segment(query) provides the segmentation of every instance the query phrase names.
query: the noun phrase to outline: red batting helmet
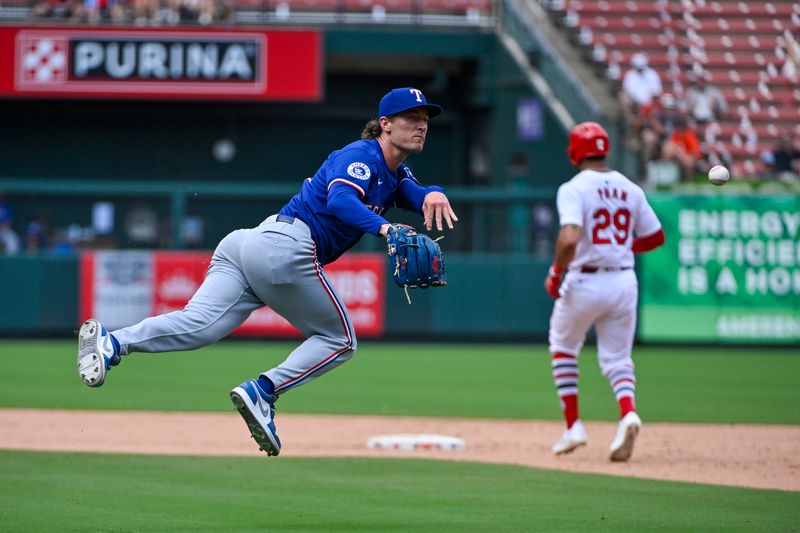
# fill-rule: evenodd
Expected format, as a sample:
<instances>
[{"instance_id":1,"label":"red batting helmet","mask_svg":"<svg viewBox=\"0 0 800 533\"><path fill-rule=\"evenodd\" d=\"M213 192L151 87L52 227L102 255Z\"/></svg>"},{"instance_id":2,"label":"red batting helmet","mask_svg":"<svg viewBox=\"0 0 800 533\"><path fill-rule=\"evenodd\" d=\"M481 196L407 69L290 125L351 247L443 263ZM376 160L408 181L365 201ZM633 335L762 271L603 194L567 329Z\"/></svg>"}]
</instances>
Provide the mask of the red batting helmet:
<instances>
[{"instance_id":1,"label":"red batting helmet","mask_svg":"<svg viewBox=\"0 0 800 533\"><path fill-rule=\"evenodd\" d=\"M600 156L605 156L609 153L610 144L608 135L605 129L599 124L595 122L584 122L575 126L572 130L570 136L568 150L568 155L571 163L576 166L587 157Z\"/></svg>"}]
</instances>

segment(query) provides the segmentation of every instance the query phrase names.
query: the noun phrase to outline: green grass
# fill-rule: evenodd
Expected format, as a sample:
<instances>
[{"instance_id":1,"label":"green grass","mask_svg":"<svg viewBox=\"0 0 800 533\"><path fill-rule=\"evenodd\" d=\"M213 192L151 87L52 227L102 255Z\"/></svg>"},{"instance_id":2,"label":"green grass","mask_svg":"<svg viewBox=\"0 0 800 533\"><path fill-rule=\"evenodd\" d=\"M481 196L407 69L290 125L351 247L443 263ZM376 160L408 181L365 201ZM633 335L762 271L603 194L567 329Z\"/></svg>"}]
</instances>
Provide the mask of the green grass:
<instances>
[{"instance_id":1,"label":"green grass","mask_svg":"<svg viewBox=\"0 0 800 533\"><path fill-rule=\"evenodd\" d=\"M800 494L555 472L506 466L415 460L367 459L292 459L173 457L52 453L0 452L0 527L5 531L337 531L348 532L399 531L461 532L468 531L695 531L796 531L800 522Z\"/></svg>"},{"instance_id":2,"label":"green grass","mask_svg":"<svg viewBox=\"0 0 800 533\"><path fill-rule=\"evenodd\" d=\"M538 345L506 345L394 344L363 341L355 359L321 378L286 394L279 406L282 412L556 419L561 417L551 375L546 347ZM122 365L112 370L103 388L95 390L83 386L75 372L74 342L0 340L0 407L83 408L153 410L231 411L228 391L243 380L280 363L296 343L276 342L223 342L196 351L161 354L138 354L124 358ZM800 424L800 349L686 348L639 347L635 351L639 409L646 421ZM607 382L600 374L594 349L588 347L580 357L582 417L587 420L615 420L618 412Z\"/></svg>"},{"instance_id":3,"label":"green grass","mask_svg":"<svg viewBox=\"0 0 800 533\"><path fill-rule=\"evenodd\" d=\"M242 458L177 457L0 451L0 531L432 531L494 531L800 531L800 493L746 489L549 471L514 466L394 459ZM286 394L279 407L282 412L560 419L546 347L534 345L408 345L362 342L357 358L315 382ZM193 352L131 356L110 374L107 384L97 391L84 387L75 374L74 341L0 341L0 407L78 408L156 410L231 411L227 392L239 382L279 363L296 344L283 342L224 342ZM646 421L800 424L800 350L649 348L636 349L639 408ZM617 410L607 383L600 375L594 350L586 349L580 360L583 419L614 420Z\"/></svg>"}]
</instances>

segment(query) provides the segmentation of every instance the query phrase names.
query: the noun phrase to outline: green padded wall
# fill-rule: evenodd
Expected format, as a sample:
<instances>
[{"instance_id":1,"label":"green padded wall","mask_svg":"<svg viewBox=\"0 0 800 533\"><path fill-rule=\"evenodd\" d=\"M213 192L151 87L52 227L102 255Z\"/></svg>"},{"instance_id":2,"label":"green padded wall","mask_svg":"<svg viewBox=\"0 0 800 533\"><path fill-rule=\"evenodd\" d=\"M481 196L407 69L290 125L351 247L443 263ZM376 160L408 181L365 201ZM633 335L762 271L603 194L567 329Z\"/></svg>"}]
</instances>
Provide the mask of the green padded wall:
<instances>
[{"instance_id":1,"label":"green padded wall","mask_svg":"<svg viewBox=\"0 0 800 533\"><path fill-rule=\"evenodd\" d=\"M412 305L408 304L402 290L393 286L387 272L386 332L388 338L419 339L510 340L546 338L549 313L552 302L540 285L548 266L548 261L512 256L479 256L447 254L448 286L440 289L411 290ZM46 335L71 336L78 325L78 257L0 257L0 291L5 303L0 308L0 336L29 336ZM483 279L494 279L493 284L478 282Z\"/></svg>"}]
</instances>

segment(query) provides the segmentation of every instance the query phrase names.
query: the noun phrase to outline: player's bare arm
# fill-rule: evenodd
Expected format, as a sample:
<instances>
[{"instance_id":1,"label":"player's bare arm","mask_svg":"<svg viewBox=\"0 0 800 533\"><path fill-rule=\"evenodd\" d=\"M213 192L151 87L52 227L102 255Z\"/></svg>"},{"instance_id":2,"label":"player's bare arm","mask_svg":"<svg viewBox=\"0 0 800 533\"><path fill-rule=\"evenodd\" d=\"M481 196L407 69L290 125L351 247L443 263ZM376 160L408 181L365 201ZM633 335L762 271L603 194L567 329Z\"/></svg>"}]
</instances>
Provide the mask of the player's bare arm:
<instances>
[{"instance_id":1,"label":"player's bare arm","mask_svg":"<svg viewBox=\"0 0 800 533\"><path fill-rule=\"evenodd\" d=\"M554 265L558 265L564 271L574 257L576 248L581 236L582 229L579 225L573 224L566 224L560 228L555 251Z\"/></svg>"},{"instance_id":2,"label":"player's bare arm","mask_svg":"<svg viewBox=\"0 0 800 533\"><path fill-rule=\"evenodd\" d=\"M443 219L449 229L454 229L454 223L459 220L451 206L447 197L443 193L436 191L432 191L425 196L422 207L424 218L424 224L427 230L431 231L435 220L437 230L443 231Z\"/></svg>"}]
</instances>

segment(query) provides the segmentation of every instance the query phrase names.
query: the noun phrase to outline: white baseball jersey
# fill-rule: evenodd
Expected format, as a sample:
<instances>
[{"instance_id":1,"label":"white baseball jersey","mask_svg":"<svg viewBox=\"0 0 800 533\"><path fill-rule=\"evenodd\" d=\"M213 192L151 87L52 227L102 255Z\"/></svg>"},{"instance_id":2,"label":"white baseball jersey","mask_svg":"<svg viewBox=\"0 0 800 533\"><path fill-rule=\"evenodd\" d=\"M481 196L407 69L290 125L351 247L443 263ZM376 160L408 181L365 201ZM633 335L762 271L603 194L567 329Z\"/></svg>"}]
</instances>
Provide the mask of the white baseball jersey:
<instances>
[{"instance_id":1,"label":"white baseball jersey","mask_svg":"<svg viewBox=\"0 0 800 533\"><path fill-rule=\"evenodd\" d=\"M651 235L660 229L661 225L642 189L618 171L601 171L588 169L580 172L569 181L561 185L557 194L557 207L561 226L573 224L583 227L573 260L568 267L572 271L587 266L603 268L632 268L634 264L634 255L631 249L634 233L640 236Z\"/></svg>"}]
</instances>

